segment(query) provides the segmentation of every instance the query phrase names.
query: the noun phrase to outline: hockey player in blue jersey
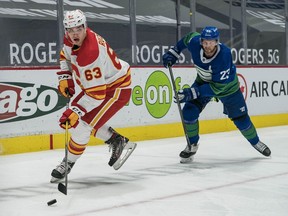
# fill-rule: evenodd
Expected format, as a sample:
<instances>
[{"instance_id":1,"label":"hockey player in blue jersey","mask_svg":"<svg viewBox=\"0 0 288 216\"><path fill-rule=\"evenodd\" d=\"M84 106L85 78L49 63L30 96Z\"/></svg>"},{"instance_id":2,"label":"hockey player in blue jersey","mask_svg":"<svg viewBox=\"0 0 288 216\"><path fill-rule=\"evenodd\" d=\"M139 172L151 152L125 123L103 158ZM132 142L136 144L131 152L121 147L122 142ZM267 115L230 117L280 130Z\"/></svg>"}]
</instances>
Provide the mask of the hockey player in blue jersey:
<instances>
[{"instance_id":1,"label":"hockey player in blue jersey","mask_svg":"<svg viewBox=\"0 0 288 216\"><path fill-rule=\"evenodd\" d=\"M245 100L240 89L235 66L232 61L232 57L230 49L223 44L219 43L219 33L217 27L207 26L202 30L201 34L194 32L188 34L178 41L176 45L163 55L163 64L166 68L175 64L179 58L182 51L187 48L190 52L197 72L197 76L195 81L190 88L186 88L177 92L177 96L180 103L185 103L182 110L184 123L190 143L186 147L180 154L180 163L186 163L192 161L198 149L199 133L199 123L198 121L199 115L205 107L211 100L214 97L218 99L223 103L224 113L231 119L242 134L258 152L267 157L271 155L271 151L264 143L260 141L255 128L249 117Z\"/></svg>"}]
</instances>

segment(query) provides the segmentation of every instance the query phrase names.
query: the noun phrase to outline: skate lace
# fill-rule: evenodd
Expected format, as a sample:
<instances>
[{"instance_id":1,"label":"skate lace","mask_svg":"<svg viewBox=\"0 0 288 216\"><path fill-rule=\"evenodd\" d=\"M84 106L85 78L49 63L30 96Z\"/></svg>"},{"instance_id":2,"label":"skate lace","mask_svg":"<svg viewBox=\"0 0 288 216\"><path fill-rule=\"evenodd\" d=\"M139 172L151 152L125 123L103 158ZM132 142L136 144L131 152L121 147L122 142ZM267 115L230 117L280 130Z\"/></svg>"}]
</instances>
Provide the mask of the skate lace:
<instances>
[{"instance_id":1,"label":"skate lace","mask_svg":"<svg viewBox=\"0 0 288 216\"><path fill-rule=\"evenodd\" d=\"M62 174L63 173L65 173L65 162L61 162L56 168L56 170ZM71 166L68 161L67 166L67 170L68 172L71 170Z\"/></svg>"},{"instance_id":2,"label":"skate lace","mask_svg":"<svg viewBox=\"0 0 288 216\"><path fill-rule=\"evenodd\" d=\"M185 149L184 148L184 152L188 152L187 153L191 152L191 145L187 145Z\"/></svg>"},{"instance_id":3,"label":"skate lace","mask_svg":"<svg viewBox=\"0 0 288 216\"><path fill-rule=\"evenodd\" d=\"M186 148L183 150L188 153L192 152L196 152L198 149L198 144L193 144L189 145L187 144Z\"/></svg>"},{"instance_id":4,"label":"skate lace","mask_svg":"<svg viewBox=\"0 0 288 216\"><path fill-rule=\"evenodd\" d=\"M110 145L109 143L109 151L110 153L112 148L112 154L114 154L116 150L116 144L115 143L111 143Z\"/></svg>"},{"instance_id":5,"label":"skate lace","mask_svg":"<svg viewBox=\"0 0 288 216\"><path fill-rule=\"evenodd\" d=\"M266 145L259 141L256 145L253 146L258 150L262 152L266 149Z\"/></svg>"}]
</instances>

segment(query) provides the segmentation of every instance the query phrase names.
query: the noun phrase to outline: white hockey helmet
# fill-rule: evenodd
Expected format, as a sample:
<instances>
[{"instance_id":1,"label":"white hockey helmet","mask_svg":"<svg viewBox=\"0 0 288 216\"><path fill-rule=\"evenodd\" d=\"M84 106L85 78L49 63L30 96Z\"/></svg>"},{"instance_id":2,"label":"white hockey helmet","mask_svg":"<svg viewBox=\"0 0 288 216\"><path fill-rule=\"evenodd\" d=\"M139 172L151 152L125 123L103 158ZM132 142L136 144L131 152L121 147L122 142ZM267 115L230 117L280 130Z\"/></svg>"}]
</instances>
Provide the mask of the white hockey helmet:
<instances>
[{"instance_id":1,"label":"white hockey helmet","mask_svg":"<svg viewBox=\"0 0 288 216\"><path fill-rule=\"evenodd\" d=\"M81 10L77 9L77 10L68 11L65 13L63 22L64 26L65 29L70 28L76 27L79 26L84 25L85 29L87 27L86 18L84 14Z\"/></svg>"}]
</instances>

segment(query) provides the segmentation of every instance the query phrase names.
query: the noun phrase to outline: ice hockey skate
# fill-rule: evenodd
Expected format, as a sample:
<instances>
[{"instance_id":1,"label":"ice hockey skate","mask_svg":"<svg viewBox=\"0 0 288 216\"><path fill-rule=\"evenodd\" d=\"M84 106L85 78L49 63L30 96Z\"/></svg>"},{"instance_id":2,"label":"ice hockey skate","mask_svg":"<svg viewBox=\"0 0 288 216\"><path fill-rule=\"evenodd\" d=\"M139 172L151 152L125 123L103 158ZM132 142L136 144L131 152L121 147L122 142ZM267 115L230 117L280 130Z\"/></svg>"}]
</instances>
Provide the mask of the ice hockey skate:
<instances>
[{"instance_id":1,"label":"ice hockey skate","mask_svg":"<svg viewBox=\"0 0 288 216\"><path fill-rule=\"evenodd\" d=\"M51 174L52 177L50 181L52 183L57 183L62 181L65 177L65 162L64 160L54 169L53 170ZM75 163L71 162L68 161L67 164L67 173L68 175L71 171L71 170Z\"/></svg>"},{"instance_id":2,"label":"ice hockey skate","mask_svg":"<svg viewBox=\"0 0 288 216\"><path fill-rule=\"evenodd\" d=\"M181 152L179 156L180 156L180 163L188 163L193 161L194 160L194 156L196 153L198 149L199 145L199 143L195 144L193 144L191 145L187 144L186 148L182 151Z\"/></svg>"},{"instance_id":3,"label":"ice hockey skate","mask_svg":"<svg viewBox=\"0 0 288 216\"><path fill-rule=\"evenodd\" d=\"M251 145L259 152L263 155L267 157L269 157L271 155L271 151L268 146L267 146L263 143L260 141L256 144L255 145Z\"/></svg>"},{"instance_id":4,"label":"ice hockey skate","mask_svg":"<svg viewBox=\"0 0 288 216\"><path fill-rule=\"evenodd\" d=\"M112 137L108 140L105 143L109 145L109 152L112 148L112 154L108 163L111 167L112 165L114 169L117 170L122 166L132 153L135 149L137 145L136 143L129 142L129 139L121 135L111 128L109 128L113 133Z\"/></svg>"}]
</instances>

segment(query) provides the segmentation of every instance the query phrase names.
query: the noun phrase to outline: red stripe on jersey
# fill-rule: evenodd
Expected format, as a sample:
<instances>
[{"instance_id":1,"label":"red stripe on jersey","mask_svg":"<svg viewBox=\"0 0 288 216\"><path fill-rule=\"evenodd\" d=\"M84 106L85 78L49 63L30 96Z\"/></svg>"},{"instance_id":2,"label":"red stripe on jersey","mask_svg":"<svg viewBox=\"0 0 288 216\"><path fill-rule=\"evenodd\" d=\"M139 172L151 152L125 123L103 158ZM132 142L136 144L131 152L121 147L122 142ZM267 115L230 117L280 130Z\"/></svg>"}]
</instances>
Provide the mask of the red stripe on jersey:
<instances>
[{"instance_id":1,"label":"red stripe on jersey","mask_svg":"<svg viewBox=\"0 0 288 216\"><path fill-rule=\"evenodd\" d=\"M86 37L81 46L81 47L77 53L77 61L79 66L84 66L88 65L92 63L98 58L99 54L99 47L98 42L95 35L91 30L87 28L86 33L87 33Z\"/></svg>"},{"instance_id":2,"label":"red stripe on jersey","mask_svg":"<svg viewBox=\"0 0 288 216\"><path fill-rule=\"evenodd\" d=\"M106 93L105 95L106 91L102 93L100 92L95 92L97 91L93 92L86 92L87 95L97 100L101 100L105 99L106 95Z\"/></svg>"},{"instance_id":3,"label":"red stripe on jersey","mask_svg":"<svg viewBox=\"0 0 288 216\"><path fill-rule=\"evenodd\" d=\"M72 73L69 71L61 71L57 72L57 75L61 75L66 74L64 75L68 74L72 76Z\"/></svg>"},{"instance_id":4,"label":"red stripe on jersey","mask_svg":"<svg viewBox=\"0 0 288 216\"><path fill-rule=\"evenodd\" d=\"M85 90L86 94L93 98L98 99L96 100L101 100L105 99L106 93L106 85L103 85L99 86L86 89Z\"/></svg>"},{"instance_id":5,"label":"red stripe on jersey","mask_svg":"<svg viewBox=\"0 0 288 216\"><path fill-rule=\"evenodd\" d=\"M110 91L115 89L119 87L125 87L130 85L131 83L131 75L130 68L127 73L123 76L119 78L115 81L114 82L109 84L108 86L107 84L107 91Z\"/></svg>"},{"instance_id":6,"label":"red stripe on jersey","mask_svg":"<svg viewBox=\"0 0 288 216\"><path fill-rule=\"evenodd\" d=\"M76 74L77 77L80 78L80 73L76 65L72 64L70 65L72 65L72 69Z\"/></svg>"}]
</instances>

